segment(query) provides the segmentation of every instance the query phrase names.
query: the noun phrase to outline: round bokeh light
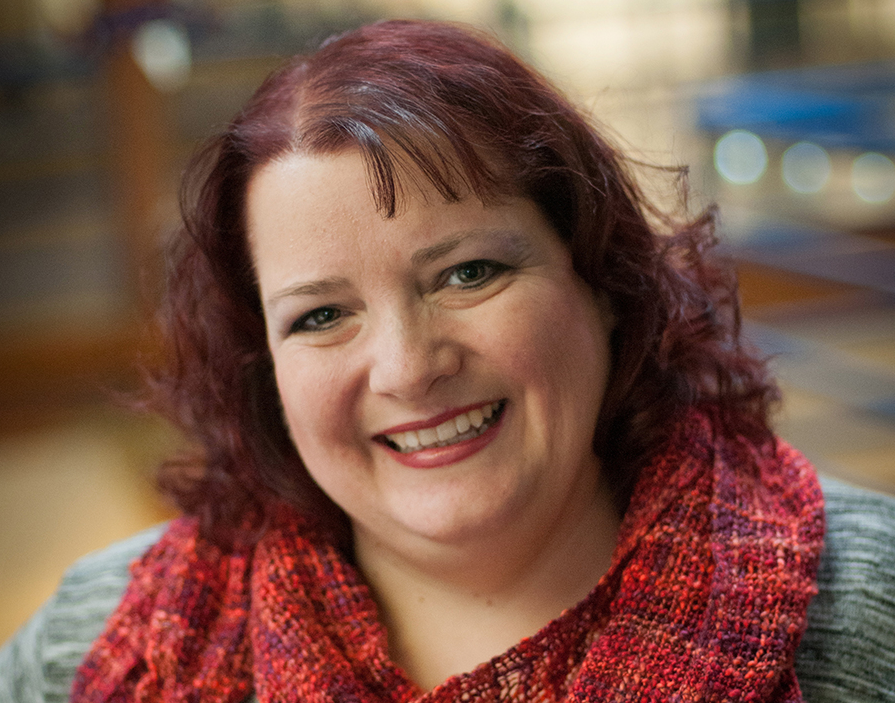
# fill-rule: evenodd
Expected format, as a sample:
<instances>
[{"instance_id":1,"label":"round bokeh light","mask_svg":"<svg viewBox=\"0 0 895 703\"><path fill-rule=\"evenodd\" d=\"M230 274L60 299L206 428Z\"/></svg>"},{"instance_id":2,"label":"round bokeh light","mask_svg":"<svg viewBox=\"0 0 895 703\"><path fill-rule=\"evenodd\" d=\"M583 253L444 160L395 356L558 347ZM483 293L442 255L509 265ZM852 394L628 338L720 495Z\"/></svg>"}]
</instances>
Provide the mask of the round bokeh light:
<instances>
[{"instance_id":1,"label":"round bokeh light","mask_svg":"<svg viewBox=\"0 0 895 703\"><path fill-rule=\"evenodd\" d=\"M807 194L819 192L827 183L831 175L832 165L829 155L823 148L810 142L803 141L795 144L787 149L783 154L781 167L783 179L787 186L797 193Z\"/></svg>"},{"instance_id":2,"label":"round bokeh light","mask_svg":"<svg viewBox=\"0 0 895 703\"><path fill-rule=\"evenodd\" d=\"M192 56L190 42L186 29L179 24L166 19L158 19L143 23L133 36L131 50L136 61L152 84L159 90L166 92L175 91L185 86L189 78L192 64Z\"/></svg>"},{"instance_id":3,"label":"round bokeh light","mask_svg":"<svg viewBox=\"0 0 895 703\"><path fill-rule=\"evenodd\" d=\"M733 130L720 138L715 145L714 156L715 167L719 174L728 182L739 185L751 184L759 180L766 170L768 162L767 152L763 141L754 133L744 130Z\"/></svg>"},{"instance_id":4,"label":"round bokeh light","mask_svg":"<svg viewBox=\"0 0 895 703\"><path fill-rule=\"evenodd\" d=\"M869 203L882 203L888 201L895 193L895 163L885 155L873 152L867 152L856 158L852 165L852 186L855 193L862 201Z\"/></svg>"}]
</instances>

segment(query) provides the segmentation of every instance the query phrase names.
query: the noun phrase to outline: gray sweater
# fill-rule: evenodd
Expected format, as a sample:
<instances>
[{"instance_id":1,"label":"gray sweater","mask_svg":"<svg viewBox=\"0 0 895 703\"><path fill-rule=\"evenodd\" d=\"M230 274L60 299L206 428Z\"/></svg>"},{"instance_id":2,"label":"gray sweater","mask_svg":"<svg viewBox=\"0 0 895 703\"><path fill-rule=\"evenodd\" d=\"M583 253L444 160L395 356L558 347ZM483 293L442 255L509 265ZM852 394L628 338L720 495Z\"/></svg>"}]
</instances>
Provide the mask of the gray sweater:
<instances>
[{"instance_id":1,"label":"gray sweater","mask_svg":"<svg viewBox=\"0 0 895 703\"><path fill-rule=\"evenodd\" d=\"M796 669L803 693L808 703L895 703L895 499L824 479L827 520L827 537L818 580L819 593L809 607L809 626L797 654ZM80 560L66 573L57 592L0 651L0 703L43 703L66 701L76 668L119 600L129 579L128 565L158 539L165 528L160 525Z\"/></svg>"}]
</instances>

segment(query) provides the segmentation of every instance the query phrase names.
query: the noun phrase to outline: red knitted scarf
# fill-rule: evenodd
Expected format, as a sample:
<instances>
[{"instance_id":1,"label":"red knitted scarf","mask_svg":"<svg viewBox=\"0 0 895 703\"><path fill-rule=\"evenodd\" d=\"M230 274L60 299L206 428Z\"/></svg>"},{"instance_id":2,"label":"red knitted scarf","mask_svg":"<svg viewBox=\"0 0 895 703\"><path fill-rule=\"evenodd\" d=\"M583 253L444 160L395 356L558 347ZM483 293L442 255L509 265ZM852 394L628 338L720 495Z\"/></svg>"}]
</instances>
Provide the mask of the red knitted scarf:
<instances>
[{"instance_id":1,"label":"red knitted scarf","mask_svg":"<svg viewBox=\"0 0 895 703\"><path fill-rule=\"evenodd\" d=\"M415 701L801 701L792 661L804 629L823 537L822 495L812 469L802 456L783 443L762 448L717 436L707 418L692 414L663 452L645 469L625 517L612 566L586 599L505 653L425 694L388 658L386 632L378 620L376 605L359 574L315 525L285 509L257 545L225 554L199 537L195 519L175 520L162 540L132 567L134 577L121 603L80 668L73 690L72 701L243 701L253 690L262 703L311 701L375 703Z\"/></svg>"}]
</instances>

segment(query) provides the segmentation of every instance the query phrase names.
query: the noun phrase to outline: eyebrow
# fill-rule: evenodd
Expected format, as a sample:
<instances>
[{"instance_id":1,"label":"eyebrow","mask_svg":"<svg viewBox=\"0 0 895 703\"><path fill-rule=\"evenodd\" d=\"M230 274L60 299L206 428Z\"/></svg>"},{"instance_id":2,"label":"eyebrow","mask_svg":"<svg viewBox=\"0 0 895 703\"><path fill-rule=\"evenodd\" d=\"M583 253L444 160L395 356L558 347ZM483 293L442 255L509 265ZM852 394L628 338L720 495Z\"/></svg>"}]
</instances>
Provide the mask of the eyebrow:
<instances>
[{"instance_id":1,"label":"eyebrow","mask_svg":"<svg viewBox=\"0 0 895 703\"><path fill-rule=\"evenodd\" d=\"M416 266L434 262L452 252L466 240L479 237L498 241L500 246L506 249L506 255L523 258L530 249L530 244L522 233L512 230L500 230L478 229L461 233L442 242L418 250L411 256L411 263ZM268 307L288 297L304 296L325 296L351 286L348 278L335 276L289 286L271 295L267 300Z\"/></svg>"},{"instance_id":2,"label":"eyebrow","mask_svg":"<svg viewBox=\"0 0 895 703\"><path fill-rule=\"evenodd\" d=\"M412 264L417 265L431 263L447 255L453 251L465 241L472 238L480 238L494 240L498 240L500 244L508 250L508 254L520 256L529 250L530 244L522 234L513 230L501 230L479 229L461 233L447 240L434 245L417 250L411 257Z\"/></svg>"},{"instance_id":3,"label":"eyebrow","mask_svg":"<svg viewBox=\"0 0 895 703\"><path fill-rule=\"evenodd\" d=\"M270 305L285 298L297 296L316 296L327 295L350 286L348 279L343 277L329 277L316 281L297 284L283 289L275 293L268 298L267 304Z\"/></svg>"}]
</instances>

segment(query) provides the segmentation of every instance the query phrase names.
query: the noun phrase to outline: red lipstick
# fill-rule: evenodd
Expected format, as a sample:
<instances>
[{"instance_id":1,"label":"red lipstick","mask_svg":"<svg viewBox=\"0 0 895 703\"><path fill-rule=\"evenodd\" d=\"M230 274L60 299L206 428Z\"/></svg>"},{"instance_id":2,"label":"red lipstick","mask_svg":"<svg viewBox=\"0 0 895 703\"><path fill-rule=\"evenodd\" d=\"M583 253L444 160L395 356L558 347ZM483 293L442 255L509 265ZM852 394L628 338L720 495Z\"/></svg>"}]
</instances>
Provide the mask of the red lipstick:
<instances>
[{"instance_id":1,"label":"red lipstick","mask_svg":"<svg viewBox=\"0 0 895 703\"><path fill-rule=\"evenodd\" d=\"M448 420L475 409L484 407L497 401L475 403L464 407L448 410L426 420L408 423L392 427L382 431L376 436L382 436L400 433L400 432L415 431L423 429L433 428L443 423Z\"/></svg>"},{"instance_id":2,"label":"red lipstick","mask_svg":"<svg viewBox=\"0 0 895 703\"><path fill-rule=\"evenodd\" d=\"M482 404L471 405L461 409L454 409L422 422L410 423L396 426L379 435L375 439L393 459L408 467L425 469L442 467L461 461L481 450L491 442L500 431L507 408L504 401L495 413L496 417L481 434L446 446L437 446L423 447L403 452L386 439L385 435L432 428L465 412L482 407Z\"/></svg>"}]
</instances>

